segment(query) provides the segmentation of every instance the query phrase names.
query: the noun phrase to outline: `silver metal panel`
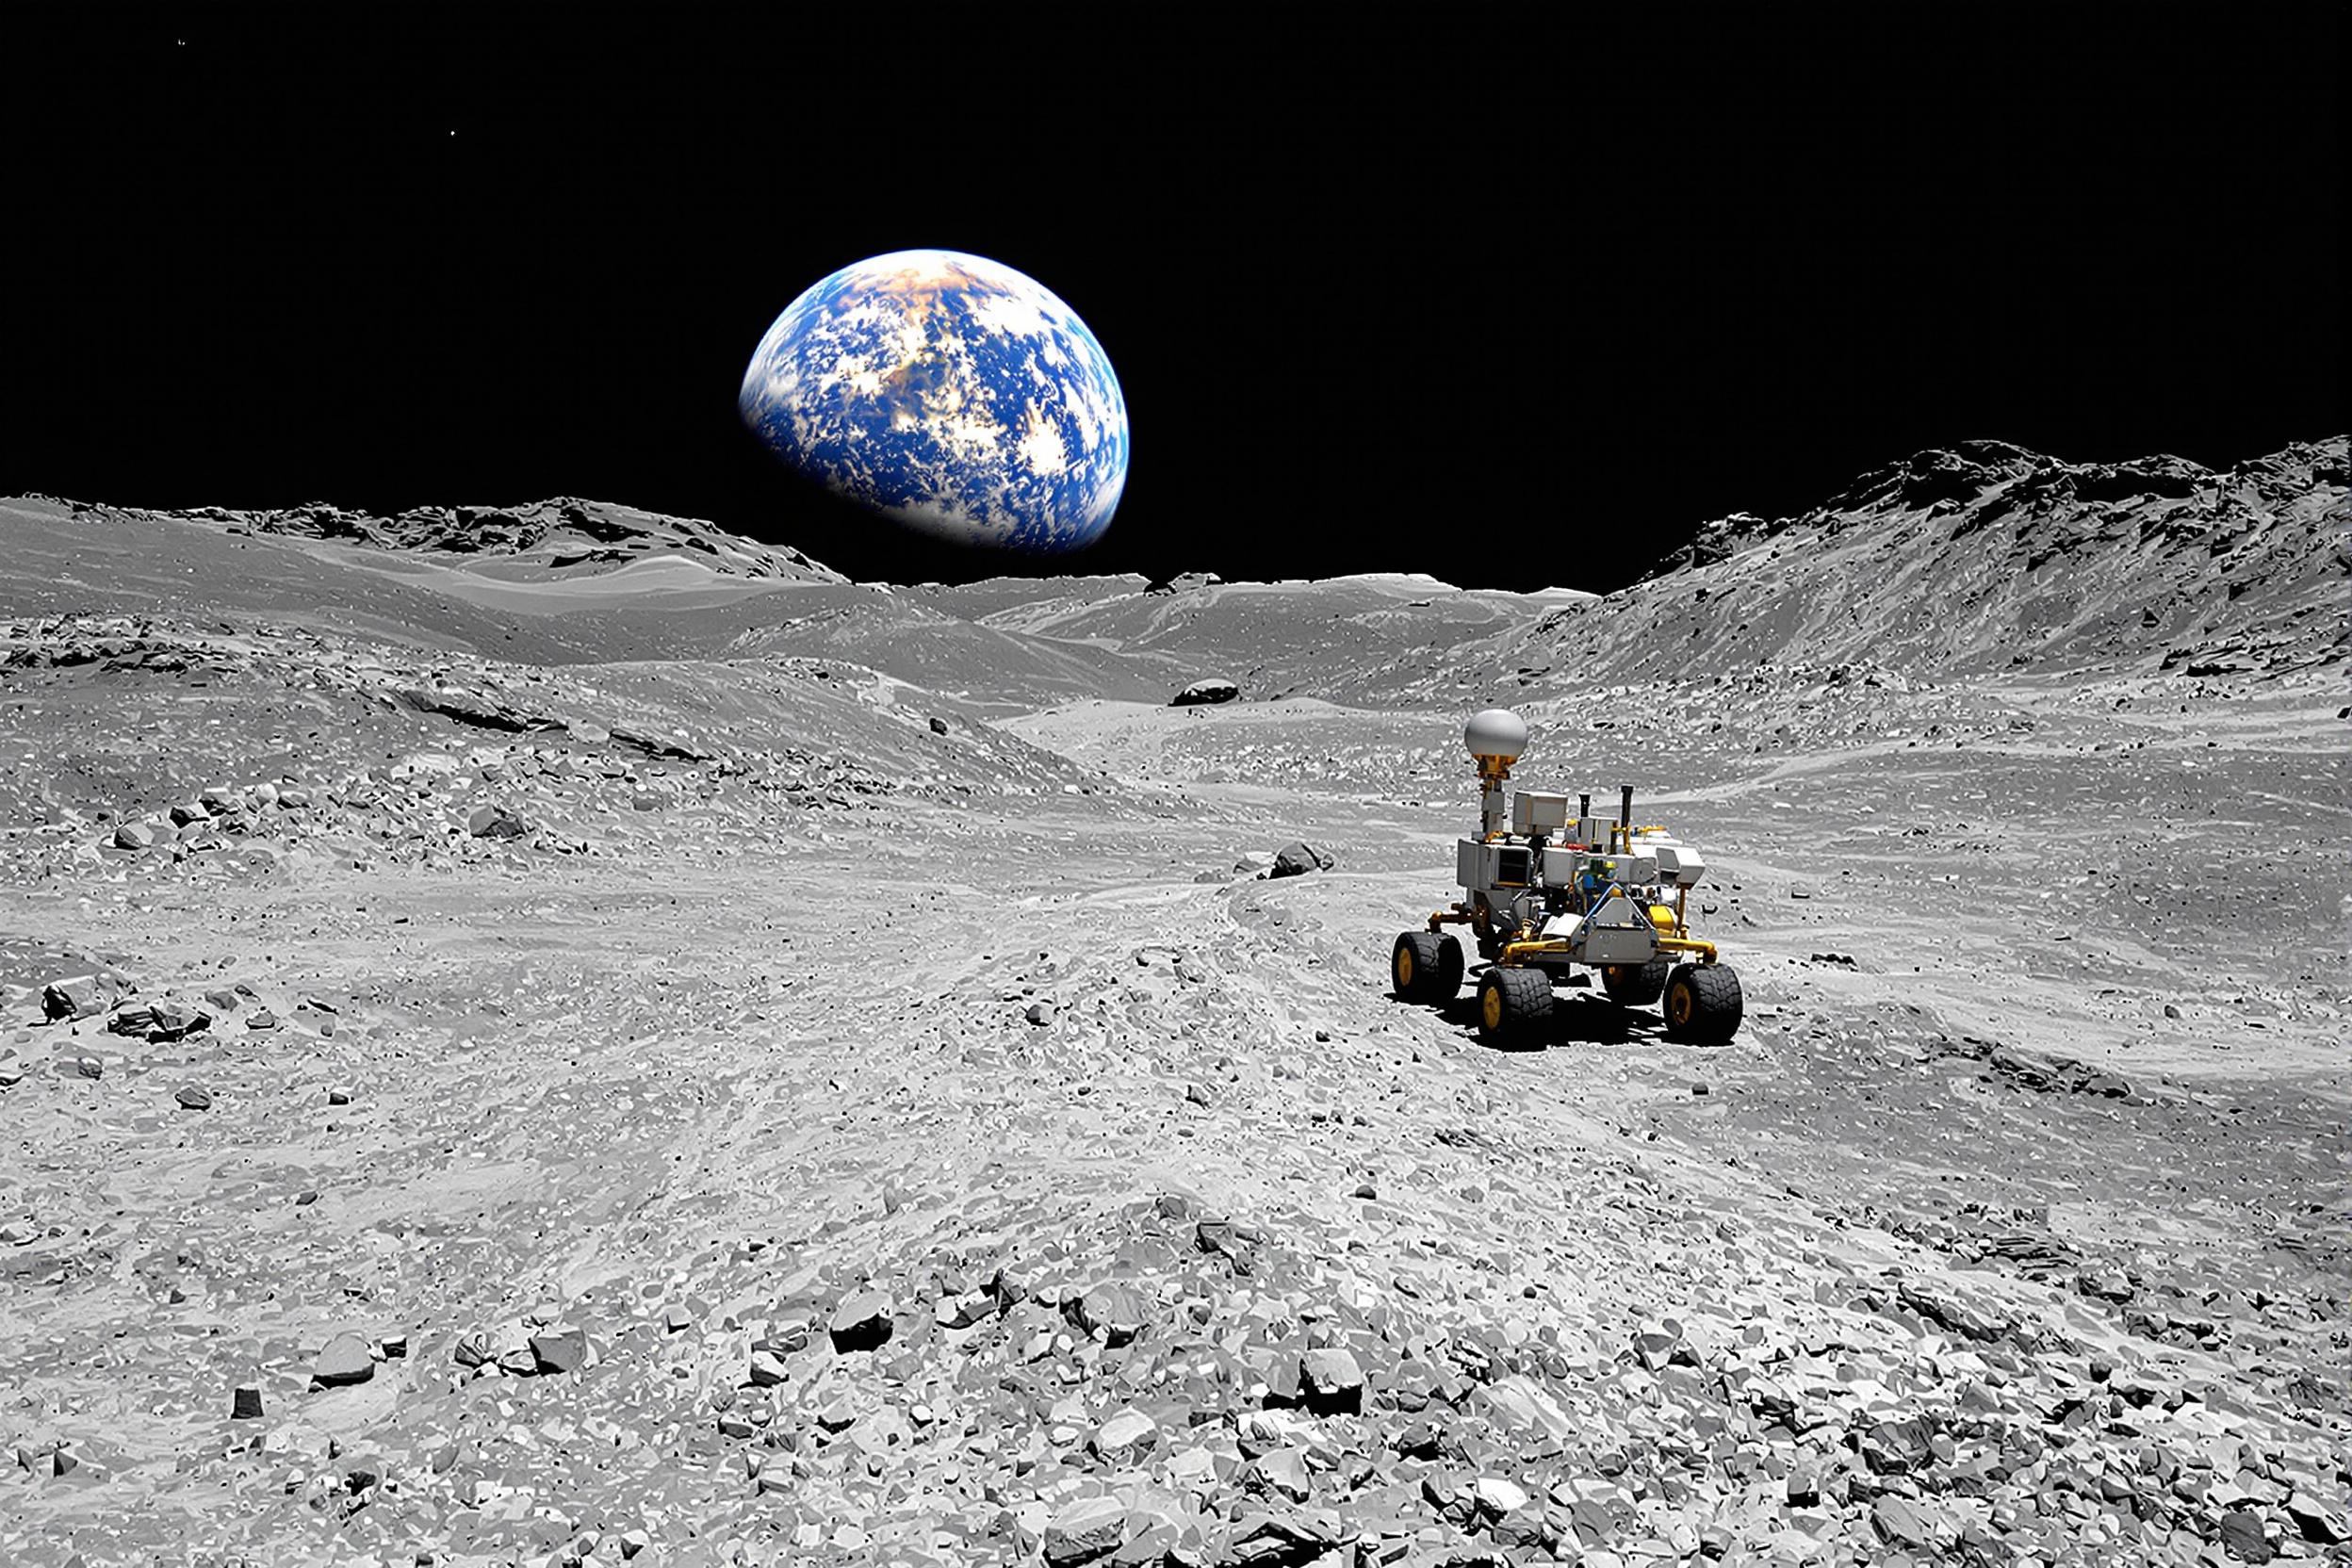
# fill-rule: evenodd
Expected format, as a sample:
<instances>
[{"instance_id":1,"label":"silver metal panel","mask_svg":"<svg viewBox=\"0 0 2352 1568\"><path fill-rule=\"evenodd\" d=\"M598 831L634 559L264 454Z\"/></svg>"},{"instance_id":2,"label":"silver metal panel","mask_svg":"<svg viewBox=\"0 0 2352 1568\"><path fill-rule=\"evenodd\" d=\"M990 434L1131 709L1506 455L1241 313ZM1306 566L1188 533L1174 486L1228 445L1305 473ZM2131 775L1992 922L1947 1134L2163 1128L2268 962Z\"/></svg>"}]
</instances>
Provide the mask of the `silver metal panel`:
<instances>
[{"instance_id":1,"label":"silver metal panel","mask_svg":"<svg viewBox=\"0 0 2352 1568\"><path fill-rule=\"evenodd\" d=\"M1513 831L1521 835L1552 831L1565 827L1568 820L1568 797L1563 794L1523 790L1516 792L1513 799Z\"/></svg>"}]
</instances>

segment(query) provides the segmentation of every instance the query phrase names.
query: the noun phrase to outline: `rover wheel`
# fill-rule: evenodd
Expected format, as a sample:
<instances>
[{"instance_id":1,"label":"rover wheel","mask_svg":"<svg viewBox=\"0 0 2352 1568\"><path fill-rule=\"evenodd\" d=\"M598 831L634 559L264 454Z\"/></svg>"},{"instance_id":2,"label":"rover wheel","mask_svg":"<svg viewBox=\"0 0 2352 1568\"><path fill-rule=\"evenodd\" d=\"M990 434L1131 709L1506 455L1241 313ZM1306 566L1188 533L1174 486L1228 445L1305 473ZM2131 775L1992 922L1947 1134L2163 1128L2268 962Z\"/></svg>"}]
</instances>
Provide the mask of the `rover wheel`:
<instances>
[{"instance_id":1,"label":"rover wheel","mask_svg":"<svg viewBox=\"0 0 2352 1568\"><path fill-rule=\"evenodd\" d=\"M1440 937L1438 959L1435 974L1433 1001L1440 1005L1450 1004L1459 993L1465 972L1465 961L1462 945L1454 936L1448 934Z\"/></svg>"},{"instance_id":2,"label":"rover wheel","mask_svg":"<svg viewBox=\"0 0 2352 1568\"><path fill-rule=\"evenodd\" d=\"M1665 989L1671 967L1668 958L1657 957L1642 965L1607 965L1602 968L1603 984L1610 998L1621 1005L1631 1008L1644 1007L1658 1001Z\"/></svg>"},{"instance_id":3,"label":"rover wheel","mask_svg":"<svg viewBox=\"0 0 2352 1568\"><path fill-rule=\"evenodd\" d=\"M1513 1047L1531 1042L1552 1015L1553 994L1549 976L1540 970L1501 968L1489 968L1480 979L1478 990L1478 1027L1481 1039L1492 1045Z\"/></svg>"},{"instance_id":4,"label":"rover wheel","mask_svg":"<svg viewBox=\"0 0 2352 1568\"><path fill-rule=\"evenodd\" d=\"M1674 970L1666 985L1664 1012L1669 1037L1700 1043L1721 1043L1731 1039L1741 1020L1743 1007L1741 990L1736 972L1726 965L1682 965Z\"/></svg>"},{"instance_id":5,"label":"rover wheel","mask_svg":"<svg viewBox=\"0 0 2352 1568\"><path fill-rule=\"evenodd\" d=\"M1396 995L1401 1000L1413 1003L1445 1000L1437 988L1442 980L1444 963L1441 941L1437 934L1424 930L1399 933L1392 949L1392 979Z\"/></svg>"}]
</instances>

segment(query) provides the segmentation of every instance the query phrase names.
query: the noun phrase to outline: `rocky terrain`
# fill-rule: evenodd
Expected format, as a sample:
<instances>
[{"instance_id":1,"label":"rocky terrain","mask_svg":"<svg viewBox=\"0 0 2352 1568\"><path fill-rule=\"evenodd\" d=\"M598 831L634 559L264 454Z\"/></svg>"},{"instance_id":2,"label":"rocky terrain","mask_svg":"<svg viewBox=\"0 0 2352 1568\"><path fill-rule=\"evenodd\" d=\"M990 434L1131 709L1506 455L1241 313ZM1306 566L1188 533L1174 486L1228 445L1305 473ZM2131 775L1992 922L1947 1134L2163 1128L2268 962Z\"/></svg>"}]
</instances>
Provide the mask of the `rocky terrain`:
<instances>
[{"instance_id":1,"label":"rocky terrain","mask_svg":"<svg viewBox=\"0 0 2352 1568\"><path fill-rule=\"evenodd\" d=\"M1731 518L1621 594L1466 591L1411 576L1282 583L1103 577L881 587L707 525L602 504L175 514L22 497L0 507L0 1561L677 1564L2213 1563L2351 1560L2347 1141L2345 442L2210 471L2176 459L2087 466L1982 442L1897 464L1796 519ZM1385 993L1388 940L1450 895L1451 842L1475 809L1460 721L1503 701L1534 727L1519 783L1604 793L1627 781L1716 868L1693 909L1744 977L1749 1021L1726 1048L1669 1043L1656 1018L1570 989L1543 1050L1481 1049L1465 1007L1409 1008Z\"/></svg>"}]
</instances>

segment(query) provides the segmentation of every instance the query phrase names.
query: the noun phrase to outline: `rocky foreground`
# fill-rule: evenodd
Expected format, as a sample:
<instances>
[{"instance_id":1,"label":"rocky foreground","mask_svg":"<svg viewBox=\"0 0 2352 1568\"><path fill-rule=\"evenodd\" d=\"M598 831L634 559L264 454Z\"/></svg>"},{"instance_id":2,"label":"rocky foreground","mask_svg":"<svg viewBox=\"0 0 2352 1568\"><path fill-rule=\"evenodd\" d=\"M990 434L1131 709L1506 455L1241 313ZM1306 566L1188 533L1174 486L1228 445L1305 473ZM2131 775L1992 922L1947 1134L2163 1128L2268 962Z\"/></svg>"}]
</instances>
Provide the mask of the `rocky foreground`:
<instances>
[{"instance_id":1,"label":"rocky foreground","mask_svg":"<svg viewBox=\"0 0 2352 1568\"><path fill-rule=\"evenodd\" d=\"M325 573L407 541L273 542L236 517L142 520L44 512L20 538L128 529L188 569L161 609L58 604L60 566L0 627L0 1111L13 1153L0 1177L0 1558L13 1562L1582 1564L2346 1561L2345 972L2341 946L2277 939L2330 929L2344 897L2338 660L2193 677L2153 656L2121 669L1960 680L1903 661L1690 671L1581 691L1513 676L1386 710L1306 697L1200 704L1021 700L1020 678L1103 653L1049 628L1114 613L1115 594L985 612L1034 639L941 692L808 642L745 651L728 608L658 633L732 656L514 659L499 644L569 646L579 621L461 583L430 638L421 596L400 634L241 600L259 547ZM1462 703L1511 691L1537 726L1526 783L1603 788L1627 776L1719 866L1701 918L1746 978L1750 1021L1727 1049L1670 1044L1656 1021L1572 990L1545 1050L1487 1053L1457 1009L1408 1009L1383 994L1387 939L1440 900L1470 788L1452 752ZM770 622L806 640L854 591L804 565L809 617Z\"/></svg>"}]
</instances>

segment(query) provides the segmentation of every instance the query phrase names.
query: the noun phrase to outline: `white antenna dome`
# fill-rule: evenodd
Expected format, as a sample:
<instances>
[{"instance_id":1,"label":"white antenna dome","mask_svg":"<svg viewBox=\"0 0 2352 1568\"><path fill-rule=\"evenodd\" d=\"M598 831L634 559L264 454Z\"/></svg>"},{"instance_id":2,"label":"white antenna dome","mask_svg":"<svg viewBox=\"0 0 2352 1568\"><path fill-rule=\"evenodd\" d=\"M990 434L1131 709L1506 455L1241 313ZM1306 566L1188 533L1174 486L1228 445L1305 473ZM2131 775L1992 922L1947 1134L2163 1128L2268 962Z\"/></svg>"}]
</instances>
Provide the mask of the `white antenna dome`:
<instances>
[{"instance_id":1,"label":"white antenna dome","mask_svg":"<svg viewBox=\"0 0 2352 1568\"><path fill-rule=\"evenodd\" d=\"M1506 709L1495 708L1477 712L1466 722L1463 734L1464 744L1472 757L1480 759L1494 758L1506 764L1516 761L1526 749L1528 738L1527 727L1516 714Z\"/></svg>"}]
</instances>

